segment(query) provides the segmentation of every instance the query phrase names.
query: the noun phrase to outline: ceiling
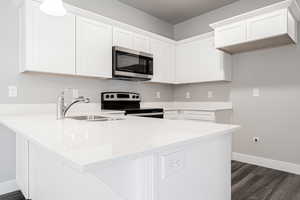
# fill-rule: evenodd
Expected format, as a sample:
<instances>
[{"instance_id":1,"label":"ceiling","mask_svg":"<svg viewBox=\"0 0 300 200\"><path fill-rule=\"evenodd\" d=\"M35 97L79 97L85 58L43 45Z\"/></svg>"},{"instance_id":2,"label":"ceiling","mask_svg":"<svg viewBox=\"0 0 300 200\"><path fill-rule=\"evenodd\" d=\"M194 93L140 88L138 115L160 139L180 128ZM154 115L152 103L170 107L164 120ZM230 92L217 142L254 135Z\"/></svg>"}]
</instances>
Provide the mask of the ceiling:
<instances>
[{"instance_id":1,"label":"ceiling","mask_svg":"<svg viewBox=\"0 0 300 200\"><path fill-rule=\"evenodd\" d=\"M119 1L136 8L142 10L147 13L156 17L172 24L176 24L184 21L194 17L210 11L224 6L236 1L238 0L119 0Z\"/></svg>"}]
</instances>

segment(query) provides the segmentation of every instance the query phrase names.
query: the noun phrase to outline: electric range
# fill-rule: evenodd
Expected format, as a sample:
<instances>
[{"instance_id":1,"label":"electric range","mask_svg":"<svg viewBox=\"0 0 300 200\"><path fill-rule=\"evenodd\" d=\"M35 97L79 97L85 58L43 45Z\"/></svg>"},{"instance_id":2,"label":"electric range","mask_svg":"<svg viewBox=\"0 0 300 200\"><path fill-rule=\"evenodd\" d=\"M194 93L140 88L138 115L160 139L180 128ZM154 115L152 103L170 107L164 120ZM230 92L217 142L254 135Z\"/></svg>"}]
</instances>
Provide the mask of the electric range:
<instances>
[{"instance_id":1,"label":"electric range","mask_svg":"<svg viewBox=\"0 0 300 200\"><path fill-rule=\"evenodd\" d=\"M104 92L102 93L101 94L101 106L103 110L118 110L125 111L125 115L132 116L146 117L157 118L164 118L164 112L163 108L141 108L140 104L141 102L141 97L139 93L127 92Z\"/></svg>"}]
</instances>

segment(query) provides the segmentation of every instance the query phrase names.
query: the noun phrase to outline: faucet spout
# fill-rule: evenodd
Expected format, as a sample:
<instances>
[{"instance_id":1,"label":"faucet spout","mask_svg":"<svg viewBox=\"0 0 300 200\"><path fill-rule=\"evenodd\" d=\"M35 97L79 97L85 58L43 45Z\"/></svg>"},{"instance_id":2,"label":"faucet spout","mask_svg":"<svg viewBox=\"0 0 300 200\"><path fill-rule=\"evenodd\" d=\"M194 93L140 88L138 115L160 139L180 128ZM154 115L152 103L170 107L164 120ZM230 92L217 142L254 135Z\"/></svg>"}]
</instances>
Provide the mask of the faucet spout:
<instances>
[{"instance_id":1,"label":"faucet spout","mask_svg":"<svg viewBox=\"0 0 300 200\"><path fill-rule=\"evenodd\" d=\"M64 119L67 113L73 105L77 104L78 103L90 103L90 99L85 97L81 96L77 98L68 105L65 105L65 102L64 93L63 91L59 97L58 96L57 109L57 119L60 120Z\"/></svg>"},{"instance_id":2,"label":"faucet spout","mask_svg":"<svg viewBox=\"0 0 300 200\"><path fill-rule=\"evenodd\" d=\"M64 118L65 117L70 108L74 105L78 103L90 103L90 99L88 98L86 98L82 96L77 98L73 101L73 102L66 106L65 107L63 114Z\"/></svg>"}]
</instances>

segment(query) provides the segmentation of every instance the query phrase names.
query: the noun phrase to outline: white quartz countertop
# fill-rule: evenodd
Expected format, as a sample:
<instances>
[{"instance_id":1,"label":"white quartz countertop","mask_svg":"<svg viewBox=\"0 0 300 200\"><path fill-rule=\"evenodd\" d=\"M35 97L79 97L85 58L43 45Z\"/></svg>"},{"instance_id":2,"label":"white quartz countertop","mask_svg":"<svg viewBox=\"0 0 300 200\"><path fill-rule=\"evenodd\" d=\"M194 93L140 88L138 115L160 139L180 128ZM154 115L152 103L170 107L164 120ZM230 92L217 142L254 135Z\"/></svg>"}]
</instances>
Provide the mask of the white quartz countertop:
<instances>
[{"instance_id":1,"label":"white quartz countertop","mask_svg":"<svg viewBox=\"0 0 300 200\"><path fill-rule=\"evenodd\" d=\"M161 108L159 107L164 108L165 111L181 110L192 111L202 111L213 112L225 110L232 110L233 108L232 103L230 102L143 102L142 105L143 108L157 108L155 107Z\"/></svg>"},{"instance_id":2,"label":"white quartz countertop","mask_svg":"<svg viewBox=\"0 0 300 200\"><path fill-rule=\"evenodd\" d=\"M204 122L182 121L179 122L170 120L132 117L124 117L125 120L114 121L96 122L78 121L70 119L60 120L56 120L55 115L38 115L12 115L0 116L0 123L17 133L22 135L31 142L42 146L55 154L79 170L84 170L95 164L103 164L133 156L138 156L142 154L151 153L173 145L181 145L191 142L198 142L205 137L209 137L232 133L240 126L232 125L224 125Z\"/></svg>"}]
</instances>

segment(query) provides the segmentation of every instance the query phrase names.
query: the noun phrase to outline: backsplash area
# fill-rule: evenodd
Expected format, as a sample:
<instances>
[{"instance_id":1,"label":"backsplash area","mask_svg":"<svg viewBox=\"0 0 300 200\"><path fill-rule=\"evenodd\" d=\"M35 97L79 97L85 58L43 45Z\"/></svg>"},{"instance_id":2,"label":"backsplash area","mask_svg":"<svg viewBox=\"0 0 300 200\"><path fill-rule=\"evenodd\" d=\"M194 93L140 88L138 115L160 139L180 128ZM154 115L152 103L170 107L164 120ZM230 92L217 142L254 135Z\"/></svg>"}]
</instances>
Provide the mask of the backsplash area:
<instances>
[{"instance_id":1,"label":"backsplash area","mask_svg":"<svg viewBox=\"0 0 300 200\"><path fill-rule=\"evenodd\" d=\"M209 83L191 84L177 85L174 90L174 101L182 101L187 102L192 101L190 102L197 101L230 101L231 88L231 84L228 82L220 82L218 83Z\"/></svg>"},{"instance_id":2,"label":"backsplash area","mask_svg":"<svg viewBox=\"0 0 300 200\"><path fill-rule=\"evenodd\" d=\"M17 76L5 77L1 80L9 84L0 84L0 92L0 100L0 104L36 104L55 103L59 94L63 89L70 88L78 89L79 96L85 96L91 98L91 102L100 102L100 93L106 91L129 91L141 93L142 99L144 101L173 101L173 86L165 84L150 83L144 82L135 82L115 80L110 80L76 77L52 75L40 74L33 74L17 74ZM17 86L18 90L18 97L8 97L8 87L9 85ZM156 92L161 92L160 99L156 99ZM2 68L1 67L0 72L1 74Z\"/></svg>"}]
</instances>

